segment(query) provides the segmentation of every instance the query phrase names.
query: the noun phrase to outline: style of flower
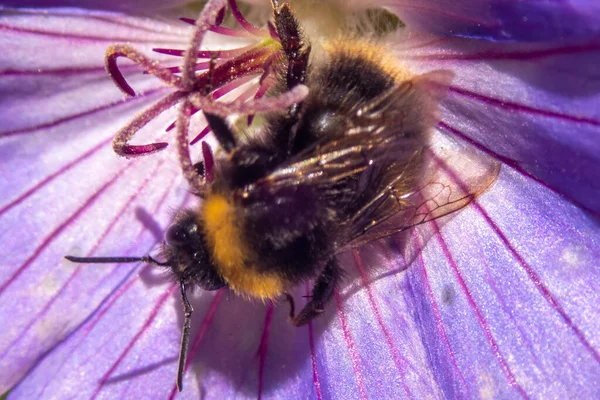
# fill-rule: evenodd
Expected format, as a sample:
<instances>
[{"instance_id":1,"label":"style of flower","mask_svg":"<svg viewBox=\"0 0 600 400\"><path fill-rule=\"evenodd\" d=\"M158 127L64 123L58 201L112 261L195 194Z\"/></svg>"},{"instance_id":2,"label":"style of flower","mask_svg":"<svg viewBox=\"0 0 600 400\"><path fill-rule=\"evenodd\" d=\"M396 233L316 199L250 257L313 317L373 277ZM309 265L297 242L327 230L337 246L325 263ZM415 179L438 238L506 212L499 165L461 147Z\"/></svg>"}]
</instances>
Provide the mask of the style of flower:
<instances>
[{"instance_id":1,"label":"style of flower","mask_svg":"<svg viewBox=\"0 0 600 400\"><path fill-rule=\"evenodd\" d=\"M387 398L514 398L597 397L600 393L600 344L595 333L600 329L599 213L600 131L600 9L590 2L522 2L462 0L452 10L435 0L414 2L389 0L368 7L385 6L407 25L384 40L401 62L417 74L442 69L455 72L433 139L482 153L504 164L494 185L472 204L449 219L433 221L399 237L340 256L349 273L348 282L323 315L306 328L293 328L288 321L286 304L264 306L239 299L228 292L196 293L189 367L185 379L184 397ZM7 0L0 16L0 121L0 152L2 159L0 318L0 392L10 391L9 398L175 397L175 370L183 315L177 290L163 273L148 265L76 265L63 260L63 255L144 255L155 250L174 210L191 201L174 151L166 150L131 160L116 157L111 146L113 135L132 121L136 113L151 108L175 91L133 65L118 66L136 96L124 98L106 76L103 57L108 46L122 42L175 73L174 57L152 49L187 49L193 27L174 18L190 10L156 10L131 2L80 2L89 9L47 8L70 3ZM235 49L207 54L205 69L213 56L236 58L235 48L253 39L216 24L205 40L207 46ZM175 108L151 115L139 143L168 142L179 148L173 133L164 129L177 118ZM257 94L247 85L253 75L213 94L247 99ZM190 133L206 134L201 118L192 118ZM128 12L93 11L98 7ZM360 1L345 6L366 7Z\"/></svg>"}]
</instances>

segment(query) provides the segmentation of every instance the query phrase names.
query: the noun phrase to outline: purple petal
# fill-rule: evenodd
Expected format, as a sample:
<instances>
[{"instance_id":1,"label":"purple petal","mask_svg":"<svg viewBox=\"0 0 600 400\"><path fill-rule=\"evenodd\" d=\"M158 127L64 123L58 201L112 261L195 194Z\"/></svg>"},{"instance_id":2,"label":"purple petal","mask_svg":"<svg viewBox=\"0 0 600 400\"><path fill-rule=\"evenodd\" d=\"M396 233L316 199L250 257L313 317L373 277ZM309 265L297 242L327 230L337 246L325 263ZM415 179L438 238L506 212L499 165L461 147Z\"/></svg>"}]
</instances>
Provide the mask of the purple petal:
<instances>
[{"instance_id":1,"label":"purple petal","mask_svg":"<svg viewBox=\"0 0 600 400\"><path fill-rule=\"evenodd\" d=\"M600 42L596 40L547 44L502 44L462 39L421 37L400 50L400 55L410 67L421 72L440 69L453 70L456 75L443 106L441 131L471 143L497 159L546 185L575 203L594 212L600 212L600 186L595 172L600 161L600 142L596 140L600 132L600 83L595 67L600 61Z\"/></svg>"},{"instance_id":2,"label":"purple petal","mask_svg":"<svg viewBox=\"0 0 600 400\"><path fill-rule=\"evenodd\" d=\"M547 1L463 0L450 3L442 0L386 0L379 3L398 15L401 20L411 27L443 36L458 36L499 41L540 41L572 39L589 37L600 33L600 5L591 1Z\"/></svg>"},{"instance_id":3,"label":"purple petal","mask_svg":"<svg viewBox=\"0 0 600 400\"><path fill-rule=\"evenodd\" d=\"M494 188L472 207L447 224L440 234L435 225L429 227L433 235L425 244L421 238L414 241L415 251L424 250L407 272L417 298L428 300L417 304L422 336L431 355L432 366L449 398L458 390L464 396L482 397L485 393L495 397L560 397L575 393L594 398L600 389L594 377L600 373L600 352L594 336L599 327L598 293L597 289L600 279L595 260L600 256L596 242L600 233L598 225L581 210L565 201L559 196L511 169L505 168Z\"/></svg>"},{"instance_id":4,"label":"purple petal","mask_svg":"<svg viewBox=\"0 0 600 400\"><path fill-rule=\"evenodd\" d=\"M573 203L597 207L591 162L580 154L595 156L598 112L593 67L595 51L587 46L574 63L574 52L555 52L547 61L535 51L548 52L546 47L479 47L462 40L448 39L410 52L415 70L452 69L458 74L449 95L439 133L466 139L507 163L496 184L471 207L447 221L438 221L410 233L340 257L347 272L346 283L321 317L308 327L294 328L288 322L286 303L271 306L247 302L226 291L195 294L191 353L181 398L359 398L566 397L575 392L586 398L598 398L599 350L595 335L599 326L598 224ZM152 95L126 102L101 70L104 43L98 33L130 36L138 48L149 50L141 24L149 22L128 17L124 32L85 24L106 23L105 17L53 25L52 14L44 19L34 16L29 21L6 18L1 22L35 29L9 29L2 62L1 90L0 118L6 122L0 148L3 161L10 166L10 182L3 181L1 268L0 319L9 327L0 338L0 393L12 387L11 398L172 398L175 394L175 371L183 316L179 295L160 270L134 265L76 265L62 260L63 255L143 255L153 250L171 217L169 210L180 207L186 200L176 162L168 151L132 162L116 158L109 145L112 135L139 109L165 94L160 83L133 68L129 82ZM548 156L544 151L560 145L566 155L576 154L563 172L556 156ZM163 116L150 126L159 136L174 116ZM160 24L162 41L169 44L171 29ZM529 57L504 57L524 49ZM297 298L309 289L300 287Z\"/></svg>"},{"instance_id":5,"label":"purple petal","mask_svg":"<svg viewBox=\"0 0 600 400\"><path fill-rule=\"evenodd\" d=\"M8 7L19 7L23 8L30 7L39 7L43 8L58 7L70 7L85 8L97 10L132 11L145 11L169 8L174 8L180 5L189 4L188 0L170 0L167 2L163 0L143 0L145 1L126 0L122 1L106 0L3 0L3 6Z\"/></svg>"},{"instance_id":6,"label":"purple petal","mask_svg":"<svg viewBox=\"0 0 600 400\"><path fill-rule=\"evenodd\" d=\"M116 158L110 144L113 134L140 108L160 98L156 95L165 92L160 83L132 68L128 69L131 80L146 96L125 100L103 69L103 50L115 37L147 46L149 37L168 43L176 41L178 28L147 32L149 19L135 19L115 14L95 13L85 18L83 13L61 10L54 13L25 11L1 16L4 28L1 49L4 56L0 64L0 117L2 121L0 150L4 162L11 167L9 179L2 180L2 202L0 206L3 266L0 283L0 320L10 321L11 329L0 337L0 392L10 389L53 348L66 338L124 282L124 278L135 270L133 266L110 267L78 266L63 259L65 254L146 254L159 239L139 216L146 210L163 226L169 222L171 215L168 206L181 203L184 193L175 189L179 176L178 170L164 160L164 156L133 163ZM156 27L167 28L167 24L157 23Z\"/></svg>"}]
</instances>

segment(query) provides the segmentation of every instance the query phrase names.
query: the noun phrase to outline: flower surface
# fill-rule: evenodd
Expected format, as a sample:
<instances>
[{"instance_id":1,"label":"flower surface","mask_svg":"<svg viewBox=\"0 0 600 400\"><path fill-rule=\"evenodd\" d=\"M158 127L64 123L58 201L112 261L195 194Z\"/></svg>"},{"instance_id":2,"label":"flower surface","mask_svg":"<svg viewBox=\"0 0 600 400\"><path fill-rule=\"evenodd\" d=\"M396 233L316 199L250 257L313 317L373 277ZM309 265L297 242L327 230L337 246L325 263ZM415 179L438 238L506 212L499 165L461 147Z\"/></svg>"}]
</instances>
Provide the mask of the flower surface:
<instances>
[{"instance_id":1,"label":"flower surface","mask_svg":"<svg viewBox=\"0 0 600 400\"><path fill-rule=\"evenodd\" d=\"M480 153L503 164L494 186L460 212L339 257L349 277L321 317L306 327L294 328L287 319L287 304L265 305L248 302L225 290L193 294L194 317L189 364L180 398L521 398L596 397L600 396L600 271L599 267L600 163L600 20L598 6L588 1L547 2L459 1L451 10L441 1L388 1L370 5L387 7L407 24L383 40L399 61L418 74L441 69L455 72L432 140ZM165 273L149 265L77 265L63 259L64 254L137 256L157 251L174 211L192 202L171 147L150 156L129 160L115 156L110 144L114 134L137 114L174 90L131 64L118 62L137 97L125 97L108 78L104 66L104 50L113 43L128 43L166 66L179 65L172 56L151 52L153 48L187 49L193 27L173 18L174 11L161 9L165 2L77 2L82 8L59 8L75 2L32 1L6 3L0 14L0 146L2 172L0 206L0 322L0 393L10 391L9 398L161 398L175 396L175 374L183 314L178 291ZM143 144L155 136L173 144L173 135L164 131L176 118L175 108L154 118L136 140ZM206 46L235 48L249 39L215 35L206 38Z\"/></svg>"}]
</instances>

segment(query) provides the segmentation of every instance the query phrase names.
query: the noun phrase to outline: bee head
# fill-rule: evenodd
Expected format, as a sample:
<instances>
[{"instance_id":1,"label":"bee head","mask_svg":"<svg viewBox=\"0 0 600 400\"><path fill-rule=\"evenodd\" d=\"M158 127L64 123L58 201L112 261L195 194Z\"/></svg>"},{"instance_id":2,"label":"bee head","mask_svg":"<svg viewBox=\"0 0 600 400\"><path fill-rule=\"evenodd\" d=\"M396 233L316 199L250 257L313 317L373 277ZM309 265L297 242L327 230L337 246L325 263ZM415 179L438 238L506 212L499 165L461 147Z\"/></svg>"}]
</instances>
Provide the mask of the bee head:
<instances>
[{"instance_id":1,"label":"bee head","mask_svg":"<svg viewBox=\"0 0 600 400\"><path fill-rule=\"evenodd\" d=\"M163 249L163 253L172 271L179 280L196 284L205 290L216 290L226 285L225 282L217 272L211 259L210 253L207 247L203 230L199 223L196 215L192 211L188 210L177 215L174 222L167 230L165 234Z\"/></svg>"}]
</instances>

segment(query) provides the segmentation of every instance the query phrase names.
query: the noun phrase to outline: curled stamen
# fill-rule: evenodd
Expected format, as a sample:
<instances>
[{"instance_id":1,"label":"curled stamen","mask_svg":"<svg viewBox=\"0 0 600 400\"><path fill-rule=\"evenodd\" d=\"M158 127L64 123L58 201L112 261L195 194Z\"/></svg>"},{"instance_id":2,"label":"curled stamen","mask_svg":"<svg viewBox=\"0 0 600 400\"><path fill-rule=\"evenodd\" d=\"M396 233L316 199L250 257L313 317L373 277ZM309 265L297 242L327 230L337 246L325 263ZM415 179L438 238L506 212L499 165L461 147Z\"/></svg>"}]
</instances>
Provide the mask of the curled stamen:
<instances>
[{"instance_id":1,"label":"curled stamen","mask_svg":"<svg viewBox=\"0 0 600 400\"><path fill-rule=\"evenodd\" d=\"M182 75L182 83L186 90L193 90L194 86L196 82L195 69L197 58L198 50L206 32L214 25L222 8L226 6L225 0L215 0L206 4L196 22L196 28L194 32L184 59Z\"/></svg>"},{"instance_id":2,"label":"curled stamen","mask_svg":"<svg viewBox=\"0 0 600 400\"><path fill-rule=\"evenodd\" d=\"M180 92L176 92L166 96L155 104L143 112L137 115L135 118L122 128L118 132L113 140L113 149L118 155L126 157L133 157L147 154L155 152L165 148L168 144L163 142L153 143L145 145L129 145L128 143L134 135L137 132L158 115L178 103L187 94Z\"/></svg>"},{"instance_id":3,"label":"curled stamen","mask_svg":"<svg viewBox=\"0 0 600 400\"><path fill-rule=\"evenodd\" d=\"M136 96L135 92L127 82L116 64L119 57L124 57L129 59L141 66L143 70L149 74L153 75L160 79L168 85L181 88L181 78L175 75L167 69L159 66L158 62L149 58L139 51L128 45L122 44L116 44L108 47L105 56L105 66L108 73L111 78L120 89L125 93L131 96Z\"/></svg>"},{"instance_id":4,"label":"curled stamen","mask_svg":"<svg viewBox=\"0 0 600 400\"><path fill-rule=\"evenodd\" d=\"M198 94L190 96L191 101L194 106L201 109L206 112L224 117L234 114L253 114L273 111L287 108L304 100L308 94L309 90L305 85L297 85L296 87L279 95L266 98L260 98L247 101L240 100L236 100L230 103L218 103L209 98L203 97Z\"/></svg>"},{"instance_id":5,"label":"curled stamen","mask_svg":"<svg viewBox=\"0 0 600 400\"><path fill-rule=\"evenodd\" d=\"M189 125L192 107L192 105L189 99L185 99L181 106L181 110L178 114L177 125L177 144L178 156L182 172L190 187L193 192L200 195L204 192L204 180L198 173L191 160L189 151L188 138Z\"/></svg>"},{"instance_id":6,"label":"curled stamen","mask_svg":"<svg viewBox=\"0 0 600 400\"><path fill-rule=\"evenodd\" d=\"M254 76L248 76L246 77L242 77L234 81L228 83L222 86L213 92L211 96L212 99L215 100L221 97L248 82L254 78ZM193 106L191 113L191 117L192 116L201 110ZM167 132L171 130L175 127L176 123L174 122L166 128ZM189 144L193 144L197 142L197 137Z\"/></svg>"},{"instance_id":7,"label":"curled stamen","mask_svg":"<svg viewBox=\"0 0 600 400\"><path fill-rule=\"evenodd\" d=\"M127 45L114 45L109 48L106 55L106 67L110 75L119 88L133 97L135 93L126 81L116 63L117 58L126 57L140 65L146 73L154 75L170 86L174 86L179 90L167 96L135 118L118 132L113 141L113 147L116 153L122 156L138 156L158 151L166 147L167 143L161 142L142 145L128 145L131 138L150 121L161 113L184 99L176 122L177 130L177 146L182 171L192 190L200 194L204 191L205 181L193 166L190 158L188 139L190 118L193 114L200 110L223 116L234 114L242 114L246 115L283 109L302 101L308 93L306 86L300 85L282 94L268 98L262 98L272 83L268 79L272 71L271 65L277 57L281 57L281 49L277 42L267 39L257 45L222 51L198 50L207 31L218 27L223 18L227 2L223 0L214 0L208 2L195 22L195 28L187 51L157 48L152 50L158 53L184 57L182 67L159 67L158 62L150 59L138 51ZM253 89L246 90L235 101L228 103L218 103L214 101L257 76L261 74L258 91L252 94ZM235 1L230 0L232 12L243 27L256 33L261 31L249 24L240 14ZM191 143L199 142L211 129L207 125ZM201 147L206 160L212 159L212 153L206 144ZM210 62L197 63L199 57L204 58L212 58ZM206 69L212 67L198 75L196 71ZM215 66L217 59L225 60ZM183 72L181 77L174 74L179 71Z\"/></svg>"}]
</instances>

